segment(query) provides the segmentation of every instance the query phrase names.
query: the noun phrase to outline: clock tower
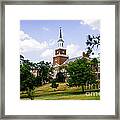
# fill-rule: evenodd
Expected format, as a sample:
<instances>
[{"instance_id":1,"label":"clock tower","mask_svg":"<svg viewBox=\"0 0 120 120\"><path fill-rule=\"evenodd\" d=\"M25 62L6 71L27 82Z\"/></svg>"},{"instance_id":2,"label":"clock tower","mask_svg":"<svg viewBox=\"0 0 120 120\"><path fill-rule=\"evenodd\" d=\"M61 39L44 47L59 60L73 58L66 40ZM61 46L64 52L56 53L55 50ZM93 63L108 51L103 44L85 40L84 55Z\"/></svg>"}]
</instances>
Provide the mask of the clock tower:
<instances>
[{"instance_id":1,"label":"clock tower","mask_svg":"<svg viewBox=\"0 0 120 120\"><path fill-rule=\"evenodd\" d=\"M55 56L53 58L53 65L60 65L64 63L68 58L68 56L66 54L66 49L64 47L64 41L62 37L61 27L60 26L59 38L57 42L58 47L55 51Z\"/></svg>"}]
</instances>

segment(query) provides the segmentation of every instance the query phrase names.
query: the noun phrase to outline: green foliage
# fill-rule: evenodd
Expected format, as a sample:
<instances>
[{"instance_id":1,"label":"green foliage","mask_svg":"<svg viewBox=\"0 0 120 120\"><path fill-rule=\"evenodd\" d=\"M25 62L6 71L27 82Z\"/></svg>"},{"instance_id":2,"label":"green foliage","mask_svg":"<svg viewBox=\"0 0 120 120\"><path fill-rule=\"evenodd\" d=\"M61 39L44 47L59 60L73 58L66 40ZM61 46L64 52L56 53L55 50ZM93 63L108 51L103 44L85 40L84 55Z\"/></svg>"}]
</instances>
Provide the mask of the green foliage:
<instances>
[{"instance_id":1,"label":"green foliage","mask_svg":"<svg viewBox=\"0 0 120 120\"><path fill-rule=\"evenodd\" d=\"M54 71L53 73L54 69L53 66L54 65L50 66L48 76L49 83L52 79L53 81Z\"/></svg>"},{"instance_id":2,"label":"green foliage","mask_svg":"<svg viewBox=\"0 0 120 120\"><path fill-rule=\"evenodd\" d=\"M65 82L65 77L63 73L62 72L58 72L56 76L57 83L58 82Z\"/></svg>"},{"instance_id":3,"label":"green foliage","mask_svg":"<svg viewBox=\"0 0 120 120\"><path fill-rule=\"evenodd\" d=\"M25 63L21 65L20 66L20 90L22 91L26 90L28 92L28 96L31 100L35 98L33 96L35 95L31 94L34 92L32 92L35 88L35 80L34 82L35 78L31 73L30 70L31 70L29 64Z\"/></svg>"},{"instance_id":4,"label":"green foliage","mask_svg":"<svg viewBox=\"0 0 120 120\"><path fill-rule=\"evenodd\" d=\"M96 71L98 71L98 66L99 60L98 62L97 58L93 58L91 62L92 68Z\"/></svg>"},{"instance_id":5,"label":"green foliage","mask_svg":"<svg viewBox=\"0 0 120 120\"><path fill-rule=\"evenodd\" d=\"M37 76L36 78L35 76L35 86L37 87L42 85L42 80L41 76Z\"/></svg>"},{"instance_id":6,"label":"green foliage","mask_svg":"<svg viewBox=\"0 0 120 120\"><path fill-rule=\"evenodd\" d=\"M31 100L34 99L34 91L35 87L41 86L42 85L50 81L48 80L53 78L51 77L53 73L52 73L53 71L51 70L53 70L50 64L50 63L42 61L38 63L34 63L29 61L30 60L24 60L24 63L20 65L20 90L23 91L27 91L28 95L28 96ZM36 70L37 72L37 76L35 77L32 73L33 70Z\"/></svg>"},{"instance_id":7,"label":"green foliage","mask_svg":"<svg viewBox=\"0 0 120 120\"><path fill-rule=\"evenodd\" d=\"M58 89L50 87L51 83L47 83L49 84L46 84L42 86L40 86L35 89L35 94L34 92L35 99L34 97L35 101L37 99L43 100L41 99L46 100L68 100L66 99L71 100L81 100L84 98L82 97L83 95L85 100L89 100L89 98L87 97L94 97L91 99L96 100L95 96L91 96L86 96L86 94L82 94L82 91L81 87L74 87L72 88L67 86L66 83L59 83L59 87L56 88ZM98 89L88 89L84 91L88 92L100 92L100 90ZM20 97L22 98L20 99L28 99L26 92L22 93L21 93ZM101 98L100 97L100 96L96 96L97 97Z\"/></svg>"},{"instance_id":8,"label":"green foliage","mask_svg":"<svg viewBox=\"0 0 120 120\"><path fill-rule=\"evenodd\" d=\"M49 82L48 76L49 78L50 76L49 75L50 67L50 63L46 62L46 64L44 61L40 61L42 62L37 63L38 75L39 76L40 76L42 83L42 84L46 84L44 83Z\"/></svg>"},{"instance_id":9,"label":"green foliage","mask_svg":"<svg viewBox=\"0 0 120 120\"><path fill-rule=\"evenodd\" d=\"M20 66L20 89L23 90L27 90L29 81L28 82L28 78L30 78L31 77L30 68L28 65L29 64L23 64L21 65Z\"/></svg>"},{"instance_id":10,"label":"green foliage","mask_svg":"<svg viewBox=\"0 0 120 120\"><path fill-rule=\"evenodd\" d=\"M93 52L93 48L96 47L98 48L100 44L100 35L96 36L97 37L89 35L88 36L88 40L87 38L86 45L88 46L87 49L87 54L90 55L91 53L94 54Z\"/></svg>"},{"instance_id":11,"label":"green foliage","mask_svg":"<svg viewBox=\"0 0 120 120\"><path fill-rule=\"evenodd\" d=\"M78 86L82 85L83 92L84 92L84 88L83 86L86 82L93 83L96 79L95 75L95 71L92 70L94 69L92 69L90 61L85 58L81 58L83 59L77 59L76 61L72 62L69 63L67 69L69 75L69 79L68 82L69 86Z\"/></svg>"},{"instance_id":12,"label":"green foliage","mask_svg":"<svg viewBox=\"0 0 120 120\"><path fill-rule=\"evenodd\" d=\"M51 81L51 86L50 87L57 89L57 88L59 85L59 83L58 85L56 79L55 79Z\"/></svg>"},{"instance_id":13,"label":"green foliage","mask_svg":"<svg viewBox=\"0 0 120 120\"><path fill-rule=\"evenodd\" d=\"M31 98L29 99L34 100L34 90L28 89L28 98Z\"/></svg>"}]
</instances>

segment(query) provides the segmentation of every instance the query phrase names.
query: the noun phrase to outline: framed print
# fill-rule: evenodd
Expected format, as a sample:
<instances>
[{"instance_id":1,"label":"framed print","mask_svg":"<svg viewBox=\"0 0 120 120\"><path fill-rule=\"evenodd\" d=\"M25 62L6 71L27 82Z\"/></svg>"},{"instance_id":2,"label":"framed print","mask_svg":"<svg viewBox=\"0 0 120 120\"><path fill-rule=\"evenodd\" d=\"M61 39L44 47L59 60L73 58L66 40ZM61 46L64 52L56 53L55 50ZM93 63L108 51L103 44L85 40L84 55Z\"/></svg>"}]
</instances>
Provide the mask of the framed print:
<instances>
[{"instance_id":1,"label":"framed print","mask_svg":"<svg viewBox=\"0 0 120 120\"><path fill-rule=\"evenodd\" d=\"M118 94L119 86L119 67L118 69L119 61L118 62L119 54L119 2L115 1L42 1L15 1L17 2L9 1L5 1L0 4L2 9L1 16L1 44L1 79L1 118L6 119L71 119L119 119L119 92Z\"/></svg>"}]
</instances>

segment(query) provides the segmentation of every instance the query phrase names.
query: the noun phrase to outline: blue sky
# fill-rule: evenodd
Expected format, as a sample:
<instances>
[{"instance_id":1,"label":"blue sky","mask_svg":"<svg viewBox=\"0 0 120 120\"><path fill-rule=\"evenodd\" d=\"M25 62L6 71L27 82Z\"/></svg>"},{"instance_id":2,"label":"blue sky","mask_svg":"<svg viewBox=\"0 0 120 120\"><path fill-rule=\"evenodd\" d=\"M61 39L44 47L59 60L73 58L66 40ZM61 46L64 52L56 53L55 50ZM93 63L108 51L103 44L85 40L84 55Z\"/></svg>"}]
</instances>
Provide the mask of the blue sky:
<instances>
[{"instance_id":1,"label":"blue sky","mask_svg":"<svg viewBox=\"0 0 120 120\"><path fill-rule=\"evenodd\" d=\"M100 34L100 21L98 20L21 20L20 23L20 54L21 54L26 58L24 59L29 59L29 60L34 62L38 62L42 60L49 61L47 62L52 62L52 59L54 55L54 51L57 47L57 41L59 38L59 27L62 27L62 31L64 42L64 46L67 50L67 55L71 58L79 56L81 56L83 51L86 51L86 47L87 47L85 43L87 39L87 35L89 34L91 35L95 35L95 36ZM99 52L99 48L96 53Z\"/></svg>"}]
</instances>

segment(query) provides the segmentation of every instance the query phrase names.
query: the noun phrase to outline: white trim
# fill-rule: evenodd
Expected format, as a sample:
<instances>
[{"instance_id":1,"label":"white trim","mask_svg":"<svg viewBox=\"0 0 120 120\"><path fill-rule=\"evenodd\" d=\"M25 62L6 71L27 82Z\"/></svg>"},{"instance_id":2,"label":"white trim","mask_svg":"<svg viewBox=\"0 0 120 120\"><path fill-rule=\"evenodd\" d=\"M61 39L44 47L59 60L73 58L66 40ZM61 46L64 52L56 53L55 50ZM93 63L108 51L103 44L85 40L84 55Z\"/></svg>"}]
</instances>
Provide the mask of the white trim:
<instances>
[{"instance_id":1,"label":"white trim","mask_svg":"<svg viewBox=\"0 0 120 120\"><path fill-rule=\"evenodd\" d=\"M56 57L61 56L64 57L70 57L68 55L60 54L53 56Z\"/></svg>"}]
</instances>

